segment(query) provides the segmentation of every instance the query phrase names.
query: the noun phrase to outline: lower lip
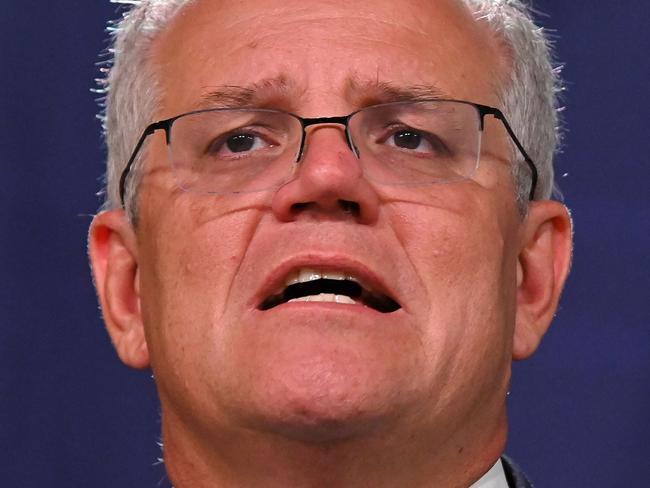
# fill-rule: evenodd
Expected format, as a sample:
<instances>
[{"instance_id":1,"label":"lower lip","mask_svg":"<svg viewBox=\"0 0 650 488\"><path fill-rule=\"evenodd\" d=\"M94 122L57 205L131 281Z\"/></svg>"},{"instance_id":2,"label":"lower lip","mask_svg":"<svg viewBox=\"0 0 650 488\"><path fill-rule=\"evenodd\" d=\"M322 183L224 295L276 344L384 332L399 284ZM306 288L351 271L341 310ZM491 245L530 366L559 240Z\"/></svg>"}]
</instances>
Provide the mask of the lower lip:
<instances>
[{"instance_id":1,"label":"lower lip","mask_svg":"<svg viewBox=\"0 0 650 488\"><path fill-rule=\"evenodd\" d=\"M393 317L402 309L389 313L382 313L361 303L350 304L327 301L291 301L276 306L267 310L256 310L261 313L266 314L276 312L276 313L307 312L311 314L316 314L320 313L329 315L334 313L347 314L351 313L364 316L371 316L375 318L386 318Z\"/></svg>"}]
</instances>

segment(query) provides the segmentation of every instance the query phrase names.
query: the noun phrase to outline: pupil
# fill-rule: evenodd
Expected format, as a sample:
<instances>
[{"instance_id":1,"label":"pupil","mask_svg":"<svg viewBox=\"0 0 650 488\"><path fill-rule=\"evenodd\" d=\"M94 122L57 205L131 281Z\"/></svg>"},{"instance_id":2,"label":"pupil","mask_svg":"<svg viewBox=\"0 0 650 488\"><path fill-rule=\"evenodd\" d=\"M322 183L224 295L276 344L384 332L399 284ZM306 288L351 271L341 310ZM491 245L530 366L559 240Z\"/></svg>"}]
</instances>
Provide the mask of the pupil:
<instances>
[{"instance_id":1,"label":"pupil","mask_svg":"<svg viewBox=\"0 0 650 488\"><path fill-rule=\"evenodd\" d=\"M250 150L253 146L255 141L254 136L246 134L239 134L231 137L227 140L226 144L229 150L233 152L242 152Z\"/></svg>"},{"instance_id":2,"label":"pupil","mask_svg":"<svg viewBox=\"0 0 650 488\"><path fill-rule=\"evenodd\" d=\"M403 131L398 133L394 136L395 142L395 146L408 149L416 149L420 144L421 138L420 134L414 132L408 131Z\"/></svg>"}]
</instances>

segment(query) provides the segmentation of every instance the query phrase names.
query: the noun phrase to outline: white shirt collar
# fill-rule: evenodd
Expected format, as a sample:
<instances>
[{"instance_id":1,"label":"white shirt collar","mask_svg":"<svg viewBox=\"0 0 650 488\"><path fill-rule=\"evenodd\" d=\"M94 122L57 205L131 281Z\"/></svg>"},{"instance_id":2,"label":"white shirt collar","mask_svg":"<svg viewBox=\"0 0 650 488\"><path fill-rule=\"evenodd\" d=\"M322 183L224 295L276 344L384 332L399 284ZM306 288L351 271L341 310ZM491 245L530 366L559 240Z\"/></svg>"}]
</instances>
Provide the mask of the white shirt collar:
<instances>
[{"instance_id":1,"label":"white shirt collar","mask_svg":"<svg viewBox=\"0 0 650 488\"><path fill-rule=\"evenodd\" d=\"M505 475L501 460L500 458L486 474L468 488L508 488L508 484Z\"/></svg>"}]
</instances>

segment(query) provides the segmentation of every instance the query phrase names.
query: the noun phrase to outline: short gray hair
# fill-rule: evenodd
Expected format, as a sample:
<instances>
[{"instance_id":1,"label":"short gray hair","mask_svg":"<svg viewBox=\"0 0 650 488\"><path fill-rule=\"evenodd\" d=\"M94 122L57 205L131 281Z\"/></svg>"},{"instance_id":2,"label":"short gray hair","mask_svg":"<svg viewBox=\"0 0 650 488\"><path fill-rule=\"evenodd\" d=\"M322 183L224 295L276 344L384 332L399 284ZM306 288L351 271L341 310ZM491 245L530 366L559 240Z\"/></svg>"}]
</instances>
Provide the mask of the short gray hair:
<instances>
[{"instance_id":1,"label":"short gray hair","mask_svg":"<svg viewBox=\"0 0 650 488\"><path fill-rule=\"evenodd\" d=\"M561 68L554 66L551 42L548 33L534 23L530 6L519 0L463 0L475 13L477 19L488 24L493 32L504 45L510 66L509 77L498 92L502 110L520 141L537 167L539 175L535 195L536 199L549 199L554 192L559 195L554 182L553 159L562 139L559 118L558 94L563 90L560 74ZM530 188L530 174L523 161L513 149L513 154L517 155L512 169L517 189L517 198L521 208L525 210Z\"/></svg>"},{"instance_id":2,"label":"short gray hair","mask_svg":"<svg viewBox=\"0 0 650 488\"><path fill-rule=\"evenodd\" d=\"M553 64L550 40L545 30L537 26L532 19L531 8L520 0L462 0L474 13L478 21L486 23L504 46L510 68L509 78L503 83L498 94L502 109L517 136L538 168L539 176L535 199L551 198L554 188L553 158L560 142L557 97L562 88L559 71ZM142 130L151 122L159 101L159 93L156 75L149 61L152 42L181 8L194 0L110 0L115 3L132 5L120 18L109 25L113 47L108 51L112 58L100 68L107 75L99 80L100 91L106 94L101 103L103 109L101 114L108 154L104 208L119 208L121 204L119 192L119 178ZM530 185L530 175L522 161L516 160L513 171L520 207L525 213ZM137 166L127 185L125 199L132 219L137 215L135 193L139 178ZM513 157L517 154L513 147Z\"/></svg>"}]
</instances>

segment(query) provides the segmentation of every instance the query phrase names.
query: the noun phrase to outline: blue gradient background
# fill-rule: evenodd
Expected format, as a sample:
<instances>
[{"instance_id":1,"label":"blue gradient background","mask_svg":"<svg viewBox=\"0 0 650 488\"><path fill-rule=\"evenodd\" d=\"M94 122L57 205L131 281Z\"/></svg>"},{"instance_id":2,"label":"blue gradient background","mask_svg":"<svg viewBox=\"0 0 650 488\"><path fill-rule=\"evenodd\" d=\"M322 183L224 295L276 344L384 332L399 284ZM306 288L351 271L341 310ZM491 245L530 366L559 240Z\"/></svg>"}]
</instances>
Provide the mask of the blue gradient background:
<instances>
[{"instance_id":1,"label":"blue gradient background","mask_svg":"<svg viewBox=\"0 0 650 488\"><path fill-rule=\"evenodd\" d=\"M24 0L4 3L0 13L0 236L0 479L6 487L155 487L163 476L163 466L156 466L159 414L151 373L130 371L118 362L103 327L90 280L85 250L87 226L100 201L95 195L103 169L103 151L92 88L99 51L106 47L105 20L115 17L116 7L104 1L63 1ZM556 42L559 59L565 63L566 146L556 163L559 181L575 220L575 262L556 321L535 358L516 365L510 399L511 432L508 452L522 465L538 487L621 487L645 485L650 479L650 337L648 277L650 232L648 203L649 169L648 116L649 47L647 24L650 17L648 0L612 2L537 0L540 23L559 32Z\"/></svg>"}]
</instances>

